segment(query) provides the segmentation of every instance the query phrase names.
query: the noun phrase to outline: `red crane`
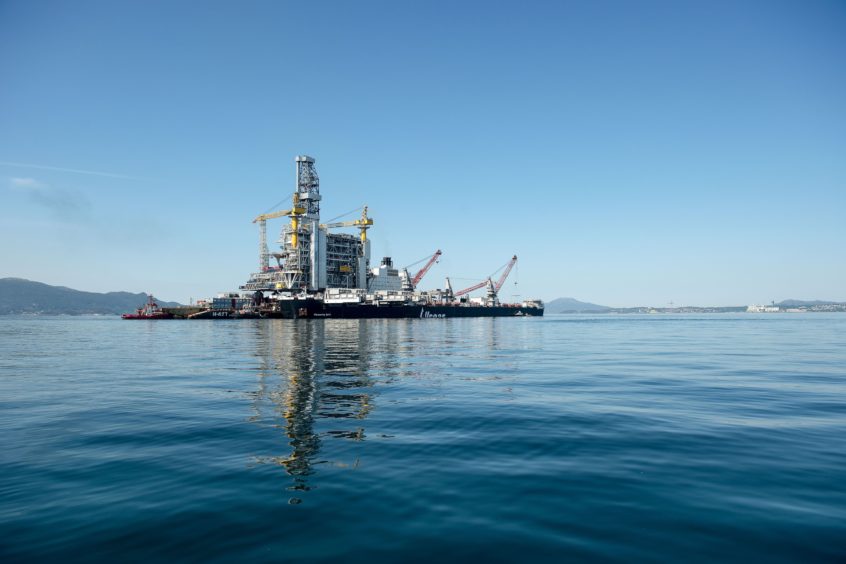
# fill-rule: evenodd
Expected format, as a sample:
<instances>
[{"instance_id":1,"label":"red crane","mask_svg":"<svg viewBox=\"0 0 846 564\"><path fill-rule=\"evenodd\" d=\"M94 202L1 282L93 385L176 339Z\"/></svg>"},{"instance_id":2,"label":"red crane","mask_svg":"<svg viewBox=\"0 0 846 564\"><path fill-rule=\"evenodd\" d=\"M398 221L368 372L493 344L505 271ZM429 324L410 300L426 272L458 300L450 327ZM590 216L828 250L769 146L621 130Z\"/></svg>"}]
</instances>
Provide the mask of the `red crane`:
<instances>
[{"instance_id":1,"label":"red crane","mask_svg":"<svg viewBox=\"0 0 846 564\"><path fill-rule=\"evenodd\" d=\"M457 297L474 291L483 287L488 284L490 278L472 286L459 291L455 292L454 296Z\"/></svg>"},{"instance_id":2,"label":"red crane","mask_svg":"<svg viewBox=\"0 0 846 564\"><path fill-rule=\"evenodd\" d=\"M432 265L436 263L442 252L441 250L437 250L431 257L425 257L403 268L405 278L407 285L404 281L404 290L413 291L432 266ZM428 261L412 278L408 273L408 269L426 260L428 259Z\"/></svg>"},{"instance_id":3,"label":"red crane","mask_svg":"<svg viewBox=\"0 0 846 564\"><path fill-rule=\"evenodd\" d=\"M428 271L438 259L441 256L442 252L439 248L431 257L425 265L415 275L411 281L412 287L416 287Z\"/></svg>"},{"instance_id":4,"label":"red crane","mask_svg":"<svg viewBox=\"0 0 846 564\"><path fill-rule=\"evenodd\" d=\"M498 292L504 283L517 261L517 257L515 254L507 264L504 271L501 276L497 282L494 286L495 291Z\"/></svg>"},{"instance_id":5,"label":"red crane","mask_svg":"<svg viewBox=\"0 0 846 564\"><path fill-rule=\"evenodd\" d=\"M495 293L500 290L517 261L517 257L515 254L510 260L510 261L501 267L485 280L468 288L459 291L454 294L457 297L472 292L485 286L489 283L492 285ZM492 277L504 267L504 271L496 283L492 283Z\"/></svg>"}]
</instances>

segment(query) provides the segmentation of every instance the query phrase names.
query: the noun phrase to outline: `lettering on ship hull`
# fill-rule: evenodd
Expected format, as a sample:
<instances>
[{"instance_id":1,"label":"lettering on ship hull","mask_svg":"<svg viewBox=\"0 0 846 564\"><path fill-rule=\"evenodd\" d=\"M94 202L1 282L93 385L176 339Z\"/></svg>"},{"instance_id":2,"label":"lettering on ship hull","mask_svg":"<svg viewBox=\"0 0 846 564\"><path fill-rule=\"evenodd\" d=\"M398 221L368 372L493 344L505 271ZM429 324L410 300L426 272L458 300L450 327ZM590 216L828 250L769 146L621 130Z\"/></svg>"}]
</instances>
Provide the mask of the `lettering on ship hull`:
<instances>
[{"instance_id":1,"label":"lettering on ship hull","mask_svg":"<svg viewBox=\"0 0 846 564\"><path fill-rule=\"evenodd\" d=\"M447 314L441 313L432 313L428 311L427 311L423 308L421 308L420 314L420 318L445 318Z\"/></svg>"}]
</instances>

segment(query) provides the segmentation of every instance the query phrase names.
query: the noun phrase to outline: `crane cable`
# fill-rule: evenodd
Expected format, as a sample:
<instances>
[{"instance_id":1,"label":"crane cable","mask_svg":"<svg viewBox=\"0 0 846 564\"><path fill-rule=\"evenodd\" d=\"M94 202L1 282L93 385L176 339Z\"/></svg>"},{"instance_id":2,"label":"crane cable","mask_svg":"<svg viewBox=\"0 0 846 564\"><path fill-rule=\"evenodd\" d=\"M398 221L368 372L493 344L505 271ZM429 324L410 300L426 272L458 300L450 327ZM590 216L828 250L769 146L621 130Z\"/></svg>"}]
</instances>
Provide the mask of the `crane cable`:
<instances>
[{"instance_id":1,"label":"crane cable","mask_svg":"<svg viewBox=\"0 0 846 564\"><path fill-rule=\"evenodd\" d=\"M287 197L286 199L281 200L266 210L261 214L259 215L265 215L276 209L286 201L287 201Z\"/></svg>"},{"instance_id":2,"label":"crane cable","mask_svg":"<svg viewBox=\"0 0 846 564\"><path fill-rule=\"evenodd\" d=\"M365 206L361 206L359 207L354 209L337 216L326 221L325 223L331 223L339 219L347 216L359 211L363 210Z\"/></svg>"},{"instance_id":3,"label":"crane cable","mask_svg":"<svg viewBox=\"0 0 846 564\"><path fill-rule=\"evenodd\" d=\"M450 280L459 280L480 282L489 278L493 278L506 267L512 261L510 260L504 264L493 272L489 276L482 279L476 278L470 278L454 277L450 276ZM519 261L515 261L515 266L517 269L517 273L519 277Z\"/></svg>"},{"instance_id":4,"label":"crane cable","mask_svg":"<svg viewBox=\"0 0 846 564\"><path fill-rule=\"evenodd\" d=\"M344 213L329 220L325 223L330 223L349 215L362 210L365 206L361 206L354 209ZM283 203L287 201L287 197L286 199L281 200L263 212L261 215L265 215L280 207Z\"/></svg>"},{"instance_id":5,"label":"crane cable","mask_svg":"<svg viewBox=\"0 0 846 564\"><path fill-rule=\"evenodd\" d=\"M404 269L407 269L417 265L425 261L430 259L435 254L430 254L417 261L410 264L404 267Z\"/></svg>"},{"instance_id":6,"label":"crane cable","mask_svg":"<svg viewBox=\"0 0 846 564\"><path fill-rule=\"evenodd\" d=\"M511 259L508 261L496 270L490 275L487 277L492 279L495 276L504 269L506 268L511 261Z\"/></svg>"}]
</instances>

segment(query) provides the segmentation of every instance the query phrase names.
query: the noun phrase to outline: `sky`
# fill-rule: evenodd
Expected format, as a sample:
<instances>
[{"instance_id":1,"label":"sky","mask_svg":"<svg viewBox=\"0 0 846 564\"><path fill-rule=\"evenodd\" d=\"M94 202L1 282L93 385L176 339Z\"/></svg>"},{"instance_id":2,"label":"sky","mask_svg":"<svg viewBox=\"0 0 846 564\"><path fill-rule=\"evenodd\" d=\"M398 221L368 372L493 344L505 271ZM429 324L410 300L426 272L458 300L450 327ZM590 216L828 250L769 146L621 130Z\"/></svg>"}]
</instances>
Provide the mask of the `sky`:
<instances>
[{"instance_id":1,"label":"sky","mask_svg":"<svg viewBox=\"0 0 846 564\"><path fill-rule=\"evenodd\" d=\"M839 1L768 1L332 2L49 1L1 0L0 5L0 277L19 277L90 291L152 291L158 298L185 302L235 288L259 265L256 215L290 203L297 154L313 155L321 179L322 211L326 219L367 204L376 223L369 233L374 259L387 255L402 267L441 249L443 254L420 288L442 287L446 275L460 288L490 275L516 253L520 260L500 295L506 299L571 297L608 306L740 305L792 298L846 301L846 3ZM276 240L282 219L268 224L269 240Z\"/></svg>"}]
</instances>

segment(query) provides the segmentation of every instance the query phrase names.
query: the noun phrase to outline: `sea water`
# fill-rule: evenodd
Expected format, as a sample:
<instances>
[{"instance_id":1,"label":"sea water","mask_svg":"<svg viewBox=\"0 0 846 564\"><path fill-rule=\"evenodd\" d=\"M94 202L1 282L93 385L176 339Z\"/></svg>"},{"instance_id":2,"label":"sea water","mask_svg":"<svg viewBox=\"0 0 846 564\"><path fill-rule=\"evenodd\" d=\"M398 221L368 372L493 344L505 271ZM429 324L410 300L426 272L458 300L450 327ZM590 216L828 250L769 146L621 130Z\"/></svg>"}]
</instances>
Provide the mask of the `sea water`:
<instances>
[{"instance_id":1,"label":"sea water","mask_svg":"<svg viewBox=\"0 0 846 564\"><path fill-rule=\"evenodd\" d=\"M551 315L539 319L124 321L114 317L0 317L0 557L4 560L170 561L433 560L534 561L595 560L642 561L843 561L846 557L846 314L719 314L710 315Z\"/></svg>"}]
</instances>

